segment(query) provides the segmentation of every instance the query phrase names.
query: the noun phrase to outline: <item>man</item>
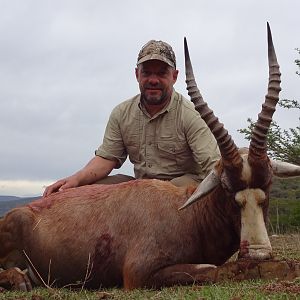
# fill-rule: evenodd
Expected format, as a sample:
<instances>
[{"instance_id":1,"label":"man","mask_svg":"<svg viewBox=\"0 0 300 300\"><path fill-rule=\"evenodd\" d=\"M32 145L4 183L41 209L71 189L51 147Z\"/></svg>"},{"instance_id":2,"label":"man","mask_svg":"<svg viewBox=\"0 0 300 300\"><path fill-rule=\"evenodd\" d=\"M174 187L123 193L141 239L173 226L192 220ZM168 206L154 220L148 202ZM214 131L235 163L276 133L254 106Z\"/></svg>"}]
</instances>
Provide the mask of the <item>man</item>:
<instances>
[{"instance_id":1,"label":"man","mask_svg":"<svg viewBox=\"0 0 300 300\"><path fill-rule=\"evenodd\" d=\"M145 44L139 53L135 73L140 89L140 94L118 105L112 112L106 128L103 143L95 152L95 157L82 169L73 175L58 181L45 189L44 198L52 193L74 187L95 183L111 184L134 179L134 177L123 175L108 176L113 169L120 168L128 156L134 167L135 178L154 178L171 181L175 185L180 186L190 184L199 184L211 169L219 156L219 152L216 142L209 129L194 108L193 104L174 90L173 86L177 79L176 60L175 55L170 45L164 42L152 40Z\"/></svg>"}]
</instances>

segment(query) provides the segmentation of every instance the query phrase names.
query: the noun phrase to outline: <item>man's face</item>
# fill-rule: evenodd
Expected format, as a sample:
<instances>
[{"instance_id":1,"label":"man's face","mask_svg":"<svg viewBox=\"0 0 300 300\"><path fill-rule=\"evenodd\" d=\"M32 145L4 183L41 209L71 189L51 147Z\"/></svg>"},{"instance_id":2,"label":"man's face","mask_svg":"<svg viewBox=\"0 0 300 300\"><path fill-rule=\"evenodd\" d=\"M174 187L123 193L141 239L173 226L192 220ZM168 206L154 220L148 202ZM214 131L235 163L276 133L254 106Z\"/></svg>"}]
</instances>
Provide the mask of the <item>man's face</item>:
<instances>
[{"instance_id":1,"label":"man's face","mask_svg":"<svg viewBox=\"0 0 300 300\"><path fill-rule=\"evenodd\" d=\"M170 100L175 82L177 81L178 71L174 69L167 64L161 61L157 60L149 60L139 65L136 69L136 76L139 86L142 98L142 101L149 105L160 105L165 103Z\"/></svg>"}]
</instances>

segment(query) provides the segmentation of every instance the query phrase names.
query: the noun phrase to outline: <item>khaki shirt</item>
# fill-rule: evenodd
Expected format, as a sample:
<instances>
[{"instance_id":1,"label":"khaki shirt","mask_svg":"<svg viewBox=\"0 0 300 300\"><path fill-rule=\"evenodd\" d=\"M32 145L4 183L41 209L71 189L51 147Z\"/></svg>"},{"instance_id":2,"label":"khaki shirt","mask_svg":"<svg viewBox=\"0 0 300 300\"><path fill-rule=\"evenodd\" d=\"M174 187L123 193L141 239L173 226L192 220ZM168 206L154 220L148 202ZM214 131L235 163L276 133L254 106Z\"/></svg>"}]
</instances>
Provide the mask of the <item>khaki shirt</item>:
<instances>
[{"instance_id":1,"label":"khaki shirt","mask_svg":"<svg viewBox=\"0 0 300 300\"><path fill-rule=\"evenodd\" d=\"M130 160L134 165L135 178L148 178L167 179L167 180L187 174L195 175L200 180L204 179L207 174L211 169L214 163L219 157L219 150L215 139L207 126L195 109L193 103L187 100L180 94L174 91L171 100L167 106L161 111L152 117L147 112L140 103L140 94L120 104L114 108L110 116L106 129L102 145L94 153L106 159L118 161L117 169L123 164L128 155Z\"/></svg>"}]
</instances>

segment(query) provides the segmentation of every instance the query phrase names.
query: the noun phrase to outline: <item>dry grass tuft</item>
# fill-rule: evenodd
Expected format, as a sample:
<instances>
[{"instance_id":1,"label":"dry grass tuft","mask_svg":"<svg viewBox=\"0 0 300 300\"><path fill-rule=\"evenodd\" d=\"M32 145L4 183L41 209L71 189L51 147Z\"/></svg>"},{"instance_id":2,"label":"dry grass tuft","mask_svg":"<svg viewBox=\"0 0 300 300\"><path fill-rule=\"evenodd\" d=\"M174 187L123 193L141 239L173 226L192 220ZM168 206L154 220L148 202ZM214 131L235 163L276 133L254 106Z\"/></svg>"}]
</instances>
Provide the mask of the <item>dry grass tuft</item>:
<instances>
[{"instance_id":1,"label":"dry grass tuft","mask_svg":"<svg viewBox=\"0 0 300 300\"><path fill-rule=\"evenodd\" d=\"M285 259L300 260L300 235L298 232L297 234L275 235L270 236L270 239L275 257L279 259Z\"/></svg>"}]
</instances>

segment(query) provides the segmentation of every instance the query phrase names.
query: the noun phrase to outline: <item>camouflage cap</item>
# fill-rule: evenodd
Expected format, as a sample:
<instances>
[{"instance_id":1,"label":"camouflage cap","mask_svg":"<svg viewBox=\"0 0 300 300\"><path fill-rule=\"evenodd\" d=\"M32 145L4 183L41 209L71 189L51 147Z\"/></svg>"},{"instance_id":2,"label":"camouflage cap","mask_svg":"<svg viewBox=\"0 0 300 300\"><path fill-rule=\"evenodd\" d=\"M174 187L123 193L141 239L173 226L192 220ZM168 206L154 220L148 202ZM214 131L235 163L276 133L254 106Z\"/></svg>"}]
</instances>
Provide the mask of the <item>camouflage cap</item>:
<instances>
[{"instance_id":1,"label":"camouflage cap","mask_svg":"<svg viewBox=\"0 0 300 300\"><path fill-rule=\"evenodd\" d=\"M176 58L173 50L171 46L165 42L161 41L151 40L143 46L138 55L137 65L149 60L159 60L164 62L176 69Z\"/></svg>"}]
</instances>

